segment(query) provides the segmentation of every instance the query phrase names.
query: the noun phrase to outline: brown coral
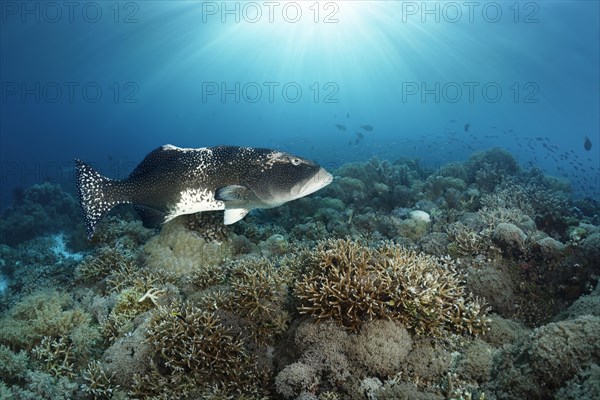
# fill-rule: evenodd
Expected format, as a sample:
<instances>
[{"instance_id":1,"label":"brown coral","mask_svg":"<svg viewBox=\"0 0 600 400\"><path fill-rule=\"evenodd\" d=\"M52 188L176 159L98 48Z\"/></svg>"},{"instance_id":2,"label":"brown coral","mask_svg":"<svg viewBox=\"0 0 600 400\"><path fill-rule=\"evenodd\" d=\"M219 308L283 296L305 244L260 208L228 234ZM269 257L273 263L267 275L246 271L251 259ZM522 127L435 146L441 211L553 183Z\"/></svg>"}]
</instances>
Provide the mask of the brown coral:
<instances>
[{"instance_id":1,"label":"brown coral","mask_svg":"<svg viewBox=\"0 0 600 400\"><path fill-rule=\"evenodd\" d=\"M239 334L235 334L233 330L224 325L218 316L213 312L201 310L192 304L176 302L170 306L159 306L150 319L147 332L147 340L155 354L158 370L168 371L171 381L175 382L185 375L190 375L201 388L219 387L230 392L247 393L257 393L261 391L262 377L253 360L246 350Z\"/></svg>"},{"instance_id":2,"label":"brown coral","mask_svg":"<svg viewBox=\"0 0 600 400\"><path fill-rule=\"evenodd\" d=\"M375 247L366 246L350 240L335 240L320 243L309 263L313 266L296 285L295 292L302 302L299 311L321 320L328 319L337 320L351 331L356 331L365 322L377 319L387 319L398 320L419 334L440 335L445 328L460 333L478 334L486 330L485 306L465 292L464 286L451 261L429 256L386 243Z\"/></svg>"}]
</instances>

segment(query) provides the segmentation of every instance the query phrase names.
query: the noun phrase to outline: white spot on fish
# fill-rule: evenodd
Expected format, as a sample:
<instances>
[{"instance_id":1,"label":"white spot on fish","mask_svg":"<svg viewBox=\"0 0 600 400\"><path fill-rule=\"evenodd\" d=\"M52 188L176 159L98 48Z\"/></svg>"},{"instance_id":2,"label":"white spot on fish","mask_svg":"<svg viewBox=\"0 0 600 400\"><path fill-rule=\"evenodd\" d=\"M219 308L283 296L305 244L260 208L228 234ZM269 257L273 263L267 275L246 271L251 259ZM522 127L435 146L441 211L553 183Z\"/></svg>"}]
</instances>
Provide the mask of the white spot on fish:
<instances>
[{"instance_id":1,"label":"white spot on fish","mask_svg":"<svg viewBox=\"0 0 600 400\"><path fill-rule=\"evenodd\" d=\"M171 150L185 152L202 152L207 154L208 155L212 155L212 149L206 148L207 147L197 148L183 148L175 146L170 144L167 144L162 146L163 151L164 150Z\"/></svg>"},{"instance_id":2,"label":"white spot on fish","mask_svg":"<svg viewBox=\"0 0 600 400\"><path fill-rule=\"evenodd\" d=\"M206 211L210 211L225 210L225 204L223 201L215 200L213 192L207 189L188 189L180 193L180 198L178 202L174 207L170 208L165 218L165 223L180 215L189 214Z\"/></svg>"}]
</instances>

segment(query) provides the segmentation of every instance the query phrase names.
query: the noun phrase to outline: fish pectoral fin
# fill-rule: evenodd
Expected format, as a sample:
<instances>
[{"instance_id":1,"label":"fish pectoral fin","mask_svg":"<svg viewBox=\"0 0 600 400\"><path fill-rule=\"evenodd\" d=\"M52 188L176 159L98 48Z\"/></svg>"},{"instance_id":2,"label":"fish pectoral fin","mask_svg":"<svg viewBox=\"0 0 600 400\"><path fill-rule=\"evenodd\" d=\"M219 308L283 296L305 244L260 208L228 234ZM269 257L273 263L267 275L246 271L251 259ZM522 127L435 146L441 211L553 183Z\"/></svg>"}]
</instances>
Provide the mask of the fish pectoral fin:
<instances>
[{"instance_id":1,"label":"fish pectoral fin","mask_svg":"<svg viewBox=\"0 0 600 400\"><path fill-rule=\"evenodd\" d=\"M226 209L224 213L224 225L229 225L233 224L237 222L243 218L248 214L250 210L249 209L239 208L236 208L232 209Z\"/></svg>"},{"instance_id":2,"label":"fish pectoral fin","mask_svg":"<svg viewBox=\"0 0 600 400\"><path fill-rule=\"evenodd\" d=\"M247 188L243 186L237 185L228 185L230 186L219 187L215 192L215 199L226 202L234 202L239 203L246 202L251 198L252 192Z\"/></svg>"}]
</instances>

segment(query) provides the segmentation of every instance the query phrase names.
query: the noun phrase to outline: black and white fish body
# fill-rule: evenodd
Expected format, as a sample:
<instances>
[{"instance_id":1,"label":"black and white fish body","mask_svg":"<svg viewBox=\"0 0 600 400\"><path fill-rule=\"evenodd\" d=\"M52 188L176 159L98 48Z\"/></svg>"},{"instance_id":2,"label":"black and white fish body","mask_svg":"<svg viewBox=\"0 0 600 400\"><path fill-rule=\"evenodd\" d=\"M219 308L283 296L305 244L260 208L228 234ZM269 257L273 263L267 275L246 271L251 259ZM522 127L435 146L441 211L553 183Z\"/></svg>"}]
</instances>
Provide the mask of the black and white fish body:
<instances>
[{"instance_id":1,"label":"black and white fish body","mask_svg":"<svg viewBox=\"0 0 600 400\"><path fill-rule=\"evenodd\" d=\"M103 216L114 207L120 204L132 204L148 209L165 222L181 215L207 211L224 210L224 224L229 225L241 220L251 209L271 208L308 195L328 185L333 179L331 174L314 162L283 152L269 149L229 146L198 148L182 148L171 145L164 145L149 153L126 179L114 180L104 177L83 161L75 160L78 192L88 234L90 238Z\"/></svg>"}]
</instances>

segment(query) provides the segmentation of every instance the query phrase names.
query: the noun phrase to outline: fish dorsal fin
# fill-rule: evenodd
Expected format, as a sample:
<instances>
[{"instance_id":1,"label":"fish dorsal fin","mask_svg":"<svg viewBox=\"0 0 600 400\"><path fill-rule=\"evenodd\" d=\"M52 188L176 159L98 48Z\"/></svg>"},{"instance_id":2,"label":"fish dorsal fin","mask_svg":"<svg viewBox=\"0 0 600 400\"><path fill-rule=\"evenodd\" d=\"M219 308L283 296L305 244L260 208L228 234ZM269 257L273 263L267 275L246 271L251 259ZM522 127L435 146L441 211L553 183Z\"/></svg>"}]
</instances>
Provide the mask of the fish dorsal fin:
<instances>
[{"instance_id":1,"label":"fish dorsal fin","mask_svg":"<svg viewBox=\"0 0 600 400\"><path fill-rule=\"evenodd\" d=\"M224 215L224 225L229 225L233 224L237 222L246 216L250 210L248 209L240 208L237 208L233 209L229 209L225 210Z\"/></svg>"},{"instance_id":2,"label":"fish dorsal fin","mask_svg":"<svg viewBox=\"0 0 600 400\"><path fill-rule=\"evenodd\" d=\"M253 193L247 188L243 186L237 185L230 185L228 186L218 188L215 192L215 199L226 202L245 203L249 201Z\"/></svg>"},{"instance_id":3,"label":"fish dorsal fin","mask_svg":"<svg viewBox=\"0 0 600 400\"><path fill-rule=\"evenodd\" d=\"M166 146L161 146L146 155L144 159L140 162L132 172L129 177L134 178L138 176L143 176L150 173L156 172L157 168L167 168L177 161L181 156L181 152L174 151L170 148Z\"/></svg>"}]
</instances>

